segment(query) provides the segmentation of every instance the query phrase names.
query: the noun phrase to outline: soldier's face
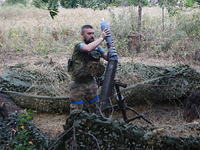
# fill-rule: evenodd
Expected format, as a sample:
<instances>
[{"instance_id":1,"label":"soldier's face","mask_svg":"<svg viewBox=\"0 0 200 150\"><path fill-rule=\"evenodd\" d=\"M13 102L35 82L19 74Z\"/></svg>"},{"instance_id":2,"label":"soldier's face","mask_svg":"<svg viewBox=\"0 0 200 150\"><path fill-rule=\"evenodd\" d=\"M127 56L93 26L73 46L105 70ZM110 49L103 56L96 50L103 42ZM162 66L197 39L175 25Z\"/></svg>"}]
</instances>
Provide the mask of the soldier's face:
<instances>
[{"instance_id":1,"label":"soldier's face","mask_svg":"<svg viewBox=\"0 0 200 150\"><path fill-rule=\"evenodd\" d=\"M84 29L83 33L81 33L82 36L85 43L88 44L94 41L94 29L88 28L86 29Z\"/></svg>"}]
</instances>

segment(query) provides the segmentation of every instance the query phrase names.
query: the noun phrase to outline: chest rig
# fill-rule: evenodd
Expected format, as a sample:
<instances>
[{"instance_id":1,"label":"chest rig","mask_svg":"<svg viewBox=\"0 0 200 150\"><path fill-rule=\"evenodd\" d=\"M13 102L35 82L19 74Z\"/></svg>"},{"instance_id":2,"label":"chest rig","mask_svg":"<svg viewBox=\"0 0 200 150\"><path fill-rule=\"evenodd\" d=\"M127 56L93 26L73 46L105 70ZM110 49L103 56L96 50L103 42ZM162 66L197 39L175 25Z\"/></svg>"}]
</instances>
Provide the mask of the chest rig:
<instances>
[{"instance_id":1,"label":"chest rig","mask_svg":"<svg viewBox=\"0 0 200 150\"><path fill-rule=\"evenodd\" d=\"M94 50L89 53L82 52L82 60L74 60L72 56L72 59L69 59L68 64L68 71L71 72L74 77L78 79L79 78L87 76L99 77L102 76L105 70L105 66L100 62L100 58L101 54L96 50Z\"/></svg>"}]
</instances>

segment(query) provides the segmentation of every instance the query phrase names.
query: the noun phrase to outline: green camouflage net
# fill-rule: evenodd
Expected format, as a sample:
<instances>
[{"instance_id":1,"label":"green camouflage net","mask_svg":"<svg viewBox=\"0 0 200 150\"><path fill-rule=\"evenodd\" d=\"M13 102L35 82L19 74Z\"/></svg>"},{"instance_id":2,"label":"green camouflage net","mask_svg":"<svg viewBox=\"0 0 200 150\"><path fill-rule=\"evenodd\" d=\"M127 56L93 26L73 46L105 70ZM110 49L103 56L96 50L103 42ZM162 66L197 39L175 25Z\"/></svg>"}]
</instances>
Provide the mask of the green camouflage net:
<instances>
[{"instance_id":1,"label":"green camouflage net","mask_svg":"<svg viewBox=\"0 0 200 150\"><path fill-rule=\"evenodd\" d=\"M28 146L24 144L26 142L19 142L24 138L26 138L25 136L29 136L29 142L30 140L33 144L32 146L37 148L39 150L48 150L48 149L53 142L54 144L55 139L49 137L44 134L37 128L36 128L34 124L30 122L28 122L25 124L24 125L24 129L21 133L23 132L25 137L21 136L20 135L19 130L23 130L18 128L17 127L17 122L19 118L19 114L15 113L11 114L8 117L4 118L3 118L0 113L0 149L3 150L13 150L16 148L14 147L21 144L24 146ZM34 150L36 150L35 148Z\"/></svg>"},{"instance_id":2,"label":"green camouflage net","mask_svg":"<svg viewBox=\"0 0 200 150\"><path fill-rule=\"evenodd\" d=\"M18 65L10 67L0 78L0 90L12 97L12 100L16 102L20 107L25 108L29 108L40 111L49 112L63 112L69 110L69 97L70 88L69 90L70 77L68 73L65 65L55 63L43 62L38 62L32 65ZM132 106L136 103L140 103L145 102L151 106L156 103L160 103L167 100L175 100L182 101L182 98L188 95L191 91L200 89L200 73L193 69L187 65L183 65L170 67L158 66L151 66L142 64L134 63L120 63L119 61L115 79L117 81L127 83L128 87L122 90L122 94L125 98L128 105ZM17 93L14 92L21 92Z\"/></svg>"},{"instance_id":3,"label":"green camouflage net","mask_svg":"<svg viewBox=\"0 0 200 150\"><path fill-rule=\"evenodd\" d=\"M64 112L69 111L69 107L68 98L70 77L67 73L66 66L60 64L45 62L38 62L32 65L28 64L20 64L10 67L0 78L0 91L1 91L10 96L13 101L19 106L23 108L30 108L38 111L47 112Z\"/></svg>"},{"instance_id":4,"label":"green camouflage net","mask_svg":"<svg viewBox=\"0 0 200 150\"><path fill-rule=\"evenodd\" d=\"M53 63L45 62L38 62L31 65L29 64L20 64L13 66L12 66L6 71L4 73L0 78L0 91L10 91L31 93L37 95L59 96L62 95L62 96L69 92L68 87L70 80L70 76L68 75L66 66L52 62Z\"/></svg>"},{"instance_id":5,"label":"green camouflage net","mask_svg":"<svg viewBox=\"0 0 200 150\"><path fill-rule=\"evenodd\" d=\"M145 102L149 104L149 105L153 105L155 103L160 103L161 101L170 100L180 100L192 91L195 90L199 90L200 88L200 73L193 69L187 65L183 65L170 67L154 66L142 65L144 64L125 63L127 64L119 64L118 70L120 71L121 76L128 78L131 78L130 73L135 74L136 79L137 77L136 83L132 85L127 87L126 89L121 90L126 92L124 93L123 93L126 98L127 103L130 104ZM120 79L125 79L121 77Z\"/></svg>"},{"instance_id":6,"label":"green camouflage net","mask_svg":"<svg viewBox=\"0 0 200 150\"><path fill-rule=\"evenodd\" d=\"M140 126L129 123L129 124L113 120L108 120L94 114L89 114L83 110L81 113L77 112L72 113L67 120L65 127L64 125L65 130L51 147L50 150L58 150L71 149L75 148L83 150L96 150L94 149L105 150L116 149L123 150L128 149L132 150L136 149L141 150L153 149L166 150L171 149L169 150L192 149L200 149L200 141L199 136L195 137L174 137L167 135L161 135L158 130L154 128L150 128L149 126ZM194 124L187 127L195 130L200 134L200 124Z\"/></svg>"},{"instance_id":7,"label":"green camouflage net","mask_svg":"<svg viewBox=\"0 0 200 150\"><path fill-rule=\"evenodd\" d=\"M77 148L83 150L105 150L115 149L124 150L128 149L133 150L146 150L150 149L161 150L166 150L195 149L195 150L200 148L200 140L199 136L200 130L200 124L194 124L180 125L195 132L198 136L182 137L178 137L167 135L161 134L161 130L148 126L140 126L129 123L129 124L122 122L110 119L103 118L94 114L89 114L84 111L80 112L75 112L71 114L68 118L64 127L65 131L55 139L49 137L45 135L31 123L25 123L25 131L30 138L29 140L33 142L33 146L39 150L69 150ZM15 145L20 144L15 132L19 130L16 129L16 124L18 116L17 114L12 114L8 117L3 119L0 115L0 150L13 150ZM168 126L169 129L173 127Z\"/></svg>"}]
</instances>

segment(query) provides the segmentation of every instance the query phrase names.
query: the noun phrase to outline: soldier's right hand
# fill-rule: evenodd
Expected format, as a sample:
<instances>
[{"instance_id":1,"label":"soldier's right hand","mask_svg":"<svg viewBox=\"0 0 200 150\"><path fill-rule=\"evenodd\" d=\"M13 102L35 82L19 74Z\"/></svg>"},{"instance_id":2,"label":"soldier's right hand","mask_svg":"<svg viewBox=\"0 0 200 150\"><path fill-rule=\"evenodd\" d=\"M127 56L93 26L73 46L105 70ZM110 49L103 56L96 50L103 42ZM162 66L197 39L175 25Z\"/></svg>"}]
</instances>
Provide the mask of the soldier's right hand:
<instances>
[{"instance_id":1,"label":"soldier's right hand","mask_svg":"<svg viewBox=\"0 0 200 150\"><path fill-rule=\"evenodd\" d=\"M106 27L102 32L101 37L104 39L107 37L111 36L110 29L109 31Z\"/></svg>"}]
</instances>

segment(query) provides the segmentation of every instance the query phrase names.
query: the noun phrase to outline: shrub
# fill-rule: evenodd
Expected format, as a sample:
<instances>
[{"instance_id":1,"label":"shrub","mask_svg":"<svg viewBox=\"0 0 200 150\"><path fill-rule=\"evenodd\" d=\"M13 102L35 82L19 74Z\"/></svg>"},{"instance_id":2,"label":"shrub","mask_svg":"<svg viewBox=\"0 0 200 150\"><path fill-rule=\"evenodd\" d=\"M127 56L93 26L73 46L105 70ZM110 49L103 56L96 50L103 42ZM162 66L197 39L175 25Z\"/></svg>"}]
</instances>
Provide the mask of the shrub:
<instances>
[{"instance_id":1,"label":"shrub","mask_svg":"<svg viewBox=\"0 0 200 150\"><path fill-rule=\"evenodd\" d=\"M126 9L122 10L117 16L114 12L110 11L111 24L112 34L113 32L113 37L115 41L115 46L119 51L120 49L120 55L125 56L136 53L136 51L132 51L131 54L128 49L128 43L130 40L129 38L128 40L128 35L132 33L133 31L137 31L137 13L133 7L129 8L131 9Z\"/></svg>"},{"instance_id":2,"label":"shrub","mask_svg":"<svg viewBox=\"0 0 200 150\"><path fill-rule=\"evenodd\" d=\"M133 6L138 6L138 0L128 0L128 6L135 5ZM148 5L148 1L144 0L141 0L142 7L143 6L147 6Z\"/></svg>"},{"instance_id":3,"label":"shrub","mask_svg":"<svg viewBox=\"0 0 200 150\"><path fill-rule=\"evenodd\" d=\"M185 7L187 8L188 7L192 7L194 5L194 1L192 0L185 0Z\"/></svg>"}]
</instances>

